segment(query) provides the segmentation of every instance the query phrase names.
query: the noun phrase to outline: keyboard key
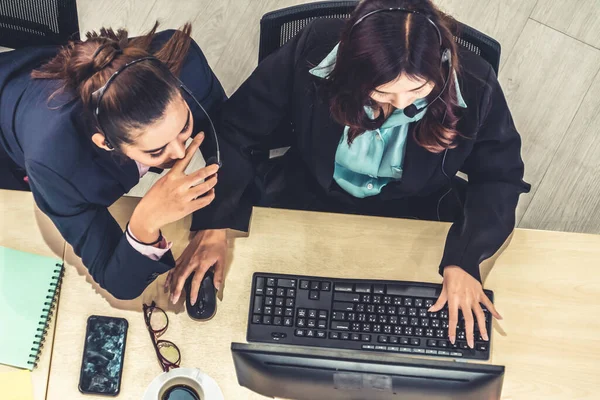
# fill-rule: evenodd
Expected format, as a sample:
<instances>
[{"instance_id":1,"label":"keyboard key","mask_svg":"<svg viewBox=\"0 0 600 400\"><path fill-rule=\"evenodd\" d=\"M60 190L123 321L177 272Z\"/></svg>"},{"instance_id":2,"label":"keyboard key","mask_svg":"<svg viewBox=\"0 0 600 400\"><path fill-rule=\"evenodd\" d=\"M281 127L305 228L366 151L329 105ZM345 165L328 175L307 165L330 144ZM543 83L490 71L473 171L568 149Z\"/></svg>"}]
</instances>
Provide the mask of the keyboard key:
<instances>
[{"instance_id":1,"label":"keyboard key","mask_svg":"<svg viewBox=\"0 0 600 400\"><path fill-rule=\"evenodd\" d=\"M336 330L345 330L345 331L349 330L350 325L351 324L347 322L333 321L332 321L331 325L331 329Z\"/></svg>"},{"instance_id":2,"label":"keyboard key","mask_svg":"<svg viewBox=\"0 0 600 400\"><path fill-rule=\"evenodd\" d=\"M310 285L310 282L307 280L300 280L300 289L306 290L309 289Z\"/></svg>"},{"instance_id":3,"label":"keyboard key","mask_svg":"<svg viewBox=\"0 0 600 400\"><path fill-rule=\"evenodd\" d=\"M356 319L356 313L349 312L348 314L347 312L347 317L345 318L349 321L355 321Z\"/></svg>"},{"instance_id":4,"label":"keyboard key","mask_svg":"<svg viewBox=\"0 0 600 400\"><path fill-rule=\"evenodd\" d=\"M411 306L413 305L412 298L404 298L404 303L402 303L406 306Z\"/></svg>"},{"instance_id":5,"label":"keyboard key","mask_svg":"<svg viewBox=\"0 0 600 400\"><path fill-rule=\"evenodd\" d=\"M462 357L463 355L462 353L458 352L450 352L450 356L457 357Z\"/></svg>"},{"instance_id":6,"label":"keyboard key","mask_svg":"<svg viewBox=\"0 0 600 400\"><path fill-rule=\"evenodd\" d=\"M296 336L302 337L305 336L305 330L303 329L296 329L294 335L295 333L295 337Z\"/></svg>"},{"instance_id":7,"label":"keyboard key","mask_svg":"<svg viewBox=\"0 0 600 400\"><path fill-rule=\"evenodd\" d=\"M398 325L398 317L396 316L390 316L389 319L389 323L393 325Z\"/></svg>"},{"instance_id":8,"label":"keyboard key","mask_svg":"<svg viewBox=\"0 0 600 400\"><path fill-rule=\"evenodd\" d=\"M428 316L431 318L439 318L439 313L437 312L433 313L428 313Z\"/></svg>"},{"instance_id":9,"label":"keyboard key","mask_svg":"<svg viewBox=\"0 0 600 400\"><path fill-rule=\"evenodd\" d=\"M407 326L405 327L404 328L404 335L411 336L413 335L413 327Z\"/></svg>"},{"instance_id":10,"label":"keyboard key","mask_svg":"<svg viewBox=\"0 0 600 400\"><path fill-rule=\"evenodd\" d=\"M399 347L395 346L388 346L387 349L389 351L399 352Z\"/></svg>"},{"instance_id":11,"label":"keyboard key","mask_svg":"<svg viewBox=\"0 0 600 400\"><path fill-rule=\"evenodd\" d=\"M317 310L315 309L309 309L308 312L308 317L311 318L317 318Z\"/></svg>"},{"instance_id":12,"label":"keyboard key","mask_svg":"<svg viewBox=\"0 0 600 400\"><path fill-rule=\"evenodd\" d=\"M408 313L409 316L417 316L417 309L415 308L409 308Z\"/></svg>"},{"instance_id":13,"label":"keyboard key","mask_svg":"<svg viewBox=\"0 0 600 400\"><path fill-rule=\"evenodd\" d=\"M373 304L381 304L382 298L382 297L378 295L374 295L373 297L372 295L372 300Z\"/></svg>"},{"instance_id":14,"label":"keyboard key","mask_svg":"<svg viewBox=\"0 0 600 400\"><path fill-rule=\"evenodd\" d=\"M320 296L319 295L320 292L319 291L315 291L311 290L309 293L309 299L314 300L319 300Z\"/></svg>"},{"instance_id":15,"label":"keyboard key","mask_svg":"<svg viewBox=\"0 0 600 400\"><path fill-rule=\"evenodd\" d=\"M293 325L293 321L291 317L286 317L285 316L283 325L289 327L291 327Z\"/></svg>"},{"instance_id":16,"label":"keyboard key","mask_svg":"<svg viewBox=\"0 0 600 400\"><path fill-rule=\"evenodd\" d=\"M372 296L370 295L362 295L361 297L361 301L364 303L371 303L372 299Z\"/></svg>"},{"instance_id":17,"label":"keyboard key","mask_svg":"<svg viewBox=\"0 0 600 400\"><path fill-rule=\"evenodd\" d=\"M281 288L277 288L276 292L276 296L282 297L285 296L285 289Z\"/></svg>"},{"instance_id":18,"label":"keyboard key","mask_svg":"<svg viewBox=\"0 0 600 400\"><path fill-rule=\"evenodd\" d=\"M437 347L437 341L435 340L430 340L432 339L428 340L427 341L427 346L432 347Z\"/></svg>"},{"instance_id":19,"label":"keyboard key","mask_svg":"<svg viewBox=\"0 0 600 400\"><path fill-rule=\"evenodd\" d=\"M294 305L294 299L292 298L287 298L285 302L285 306L288 307L293 307Z\"/></svg>"},{"instance_id":20,"label":"keyboard key","mask_svg":"<svg viewBox=\"0 0 600 400\"><path fill-rule=\"evenodd\" d=\"M278 316L277 316L273 318L273 325L281 325L282 323L282 318Z\"/></svg>"},{"instance_id":21,"label":"keyboard key","mask_svg":"<svg viewBox=\"0 0 600 400\"><path fill-rule=\"evenodd\" d=\"M274 310L274 315L277 316L282 316L283 314L283 308L279 307L276 307Z\"/></svg>"},{"instance_id":22,"label":"keyboard key","mask_svg":"<svg viewBox=\"0 0 600 400\"><path fill-rule=\"evenodd\" d=\"M413 346L420 346L421 341L420 340L420 339L415 338L411 338L410 340L410 344Z\"/></svg>"},{"instance_id":23,"label":"keyboard key","mask_svg":"<svg viewBox=\"0 0 600 400\"><path fill-rule=\"evenodd\" d=\"M267 281L267 286L273 287L276 286L276 283L274 278L268 278Z\"/></svg>"},{"instance_id":24,"label":"keyboard key","mask_svg":"<svg viewBox=\"0 0 600 400\"><path fill-rule=\"evenodd\" d=\"M440 320L438 319L432 319L431 322L431 326L434 328L439 328L440 326Z\"/></svg>"},{"instance_id":25,"label":"keyboard key","mask_svg":"<svg viewBox=\"0 0 600 400\"><path fill-rule=\"evenodd\" d=\"M296 286L296 280L294 279L278 279L277 284L278 287L289 288L295 288Z\"/></svg>"},{"instance_id":26,"label":"keyboard key","mask_svg":"<svg viewBox=\"0 0 600 400\"><path fill-rule=\"evenodd\" d=\"M256 280L255 294L260 294L261 296L264 292L265 281L264 277L257 277Z\"/></svg>"},{"instance_id":27,"label":"keyboard key","mask_svg":"<svg viewBox=\"0 0 600 400\"><path fill-rule=\"evenodd\" d=\"M426 299L425 302L425 307L428 308L432 307L434 303L434 300L432 299Z\"/></svg>"},{"instance_id":28,"label":"keyboard key","mask_svg":"<svg viewBox=\"0 0 600 400\"><path fill-rule=\"evenodd\" d=\"M372 327L372 332L376 333L380 333L382 328L380 324L374 324Z\"/></svg>"},{"instance_id":29,"label":"keyboard key","mask_svg":"<svg viewBox=\"0 0 600 400\"><path fill-rule=\"evenodd\" d=\"M351 330L357 332L355 331L360 331L361 329L361 324L359 323L352 323L351 328Z\"/></svg>"},{"instance_id":30,"label":"keyboard key","mask_svg":"<svg viewBox=\"0 0 600 400\"><path fill-rule=\"evenodd\" d=\"M324 331L317 331L317 333L316 337L319 338L326 338L326 332Z\"/></svg>"},{"instance_id":31,"label":"keyboard key","mask_svg":"<svg viewBox=\"0 0 600 400\"><path fill-rule=\"evenodd\" d=\"M275 289L272 287L267 287L265 292L266 296L274 296L275 294Z\"/></svg>"},{"instance_id":32,"label":"keyboard key","mask_svg":"<svg viewBox=\"0 0 600 400\"><path fill-rule=\"evenodd\" d=\"M298 318L297 321L297 326L301 328L305 327L306 325L306 319L302 318Z\"/></svg>"},{"instance_id":33,"label":"keyboard key","mask_svg":"<svg viewBox=\"0 0 600 400\"><path fill-rule=\"evenodd\" d=\"M372 323L377 322L377 315L375 314L369 314L368 317L368 321Z\"/></svg>"},{"instance_id":34,"label":"keyboard key","mask_svg":"<svg viewBox=\"0 0 600 400\"><path fill-rule=\"evenodd\" d=\"M389 343L393 344L397 344L399 339L397 336L390 336L389 339Z\"/></svg>"},{"instance_id":35,"label":"keyboard key","mask_svg":"<svg viewBox=\"0 0 600 400\"><path fill-rule=\"evenodd\" d=\"M397 306L401 306L402 304L402 298L397 296L394 296L393 299L393 304Z\"/></svg>"},{"instance_id":36,"label":"keyboard key","mask_svg":"<svg viewBox=\"0 0 600 400\"><path fill-rule=\"evenodd\" d=\"M295 297L296 293L296 289L287 289L286 294L287 297L293 297L291 298Z\"/></svg>"},{"instance_id":37,"label":"keyboard key","mask_svg":"<svg viewBox=\"0 0 600 400\"><path fill-rule=\"evenodd\" d=\"M419 326L419 318L418 318L414 317L416 318L411 318L410 321L410 325L413 326Z\"/></svg>"},{"instance_id":38,"label":"keyboard key","mask_svg":"<svg viewBox=\"0 0 600 400\"><path fill-rule=\"evenodd\" d=\"M430 328L426 328L428 329L425 329L425 336L430 337L434 337L434 330Z\"/></svg>"},{"instance_id":39,"label":"keyboard key","mask_svg":"<svg viewBox=\"0 0 600 400\"><path fill-rule=\"evenodd\" d=\"M264 314L266 314L271 315L273 312L273 307L269 306L265 306L267 307L264 307Z\"/></svg>"},{"instance_id":40,"label":"keyboard key","mask_svg":"<svg viewBox=\"0 0 600 400\"><path fill-rule=\"evenodd\" d=\"M388 338L389 340L388 336L383 335L379 335L378 338L378 342L381 343L388 343Z\"/></svg>"},{"instance_id":41,"label":"keyboard key","mask_svg":"<svg viewBox=\"0 0 600 400\"><path fill-rule=\"evenodd\" d=\"M394 326L394 331L393 333L397 335L401 335L403 334L403 330L401 326Z\"/></svg>"},{"instance_id":42,"label":"keyboard key","mask_svg":"<svg viewBox=\"0 0 600 400\"><path fill-rule=\"evenodd\" d=\"M385 314L386 312L386 306L384 305L381 305L377 306L377 313L380 314Z\"/></svg>"},{"instance_id":43,"label":"keyboard key","mask_svg":"<svg viewBox=\"0 0 600 400\"><path fill-rule=\"evenodd\" d=\"M350 339L353 341L360 341L360 334L357 334L355 333L351 335Z\"/></svg>"},{"instance_id":44,"label":"keyboard key","mask_svg":"<svg viewBox=\"0 0 600 400\"><path fill-rule=\"evenodd\" d=\"M364 345L366 344L362 345L362 349L369 350L375 350L375 346L373 345Z\"/></svg>"},{"instance_id":45,"label":"keyboard key","mask_svg":"<svg viewBox=\"0 0 600 400\"><path fill-rule=\"evenodd\" d=\"M316 320L314 319L309 319L307 323L308 328L315 328L316 326Z\"/></svg>"},{"instance_id":46,"label":"keyboard key","mask_svg":"<svg viewBox=\"0 0 600 400\"><path fill-rule=\"evenodd\" d=\"M326 329L327 327L327 321L322 319L321 319L319 320L318 321L318 325L317 325L319 329Z\"/></svg>"},{"instance_id":47,"label":"keyboard key","mask_svg":"<svg viewBox=\"0 0 600 400\"><path fill-rule=\"evenodd\" d=\"M388 317L385 315L379 315L378 322L384 324L386 324L388 321Z\"/></svg>"},{"instance_id":48,"label":"keyboard key","mask_svg":"<svg viewBox=\"0 0 600 400\"><path fill-rule=\"evenodd\" d=\"M353 303L345 302L333 302L332 309L332 310L343 311L354 311L354 305Z\"/></svg>"},{"instance_id":49,"label":"keyboard key","mask_svg":"<svg viewBox=\"0 0 600 400\"><path fill-rule=\"evenodd\" d=\"M369 313L375 313L375 306L373 305L367 305L366 311Z\"/></svg>"},{"instance_id":50,"label":"keyboard key","mask_svg":"<svg viewBox=\"0 0 600 400\"><path fill-rule=\"evenodd\" d=\"M311 281L310 284L310 289L313 290L320 290L320 282L318 281Z\"/></svg>"},{"instance_id":51,"label":"keyboard key","mask_svg":"<svg viewBox=\"0 0 600 400\"><path fill-rule=\"evenodd\" d=\"M401 345L409 345L410 343L410 339L406 337L400 337L399 341Z\"/></svg>"},{"instance_id":52,"label":"keyboard key","mask_svg":"<svg viewBox=\"0 0 600 400\"><path fill-rule=\"evenodd\" d=\"M360 313L364 313L365 311L365 305L363 304L356 304L355 308L355 312L356 311Z\"/></svg>"},{"instance_id":53,"label":"keyboard key","mask_svg":"<svg viewBox=\"0 0 600 400\"><path fill-rule=\"evenodd\" d=\"M325 310L319 310L318 314L318 318L321 319L327 319L327 311Z\"/></svg>"},{"instance_id":54,"label":"keyboard key","mask_svg":"<svg viewBox=\"0 0 600 400\"><path fill-rule=\"evenodd\" d=\"M390 315L395 315L396 313L396 307L394 306L388 306L387 309L387 313Z\"/></svg>"},{"instance_id":55,"label":"keyboard key","mask_svg":"<svg viewBox=\"0 0 600 400\"><path fill-rule=\"evenodd\" d=\"M439 340L437 341L438 347L447 348L448 348L449 342L446 340Z\"/></svg>"},{"instance_id":56,"label":"keyboard key","mask_svg":"<svg viewBox=\"0 0 600 400\"><path fill-rule=\"evenodd\" d=\"M385 294L385 286L381 284L375 284L373 287L373 293L376 294Z\"/></svg>"},{"instance_id":57,"label":"keyboard key","mask_svg":"<svg viewBox=\"0 0 600 400\"><path fill-rule=\"evenodd\" d=\"M383 332L387 334L391 334L392 332L392 327L389 325L383 325Z\"/></svg>"},{"instance_id":58,"label":"keyboard key","mask_svg":"<svg viewBox=\"0 0 600 400\"><path fill-rule=\"evenodd\" d=\"M313 330L308 330L306 333L306 337L314 337L315 335L315 331Z\"/></svg>"},{"instance_id":59,"label":"keyboard key","mask_svg":"<svg viewBox=\"0 0 600 400\"><path fill-rule=\"evenodd\" d=\"M350 338L350 334L346 332L342 332L340 335L340 339L343 340L349 340Z\"/></svg>"},{"instance_id":60,"label":"keyboard key","mask_svg":"<svg viewBox=\"0 0 600 400\"><path fill-rule=\"evenodd\" d=\"M261 322L261 316L259 315L253 315L252 322L254 324L260 324Z\"/></svg>"},{"instance_id":61,"label":"keyboard key","mask_svg":"<svg viewBox=\"0 0 600 400\"><path fill-rule=\"evenodd\" d=\"M475 346L475 349L479 351L486 352L487 352L489 348L489 344L486 342L477 342Z\"/></svg>"},{"instance_id":62,"label":"keyboard key","mask_svg":"<svg viewBox=\"0 0 600 400\"><path fill-rule=\"evenodd\" d=\"M419 309L419 316L422 317L427 317L428 315L427 310L423 308Z\"/></svg>"},{"instance_id":63,"label":"keyboard key","mask_svg":"<svg viewBox=\"0 0 600 400\"><path fill-rule=\"evenodd\" d=\"M438 353L438 351L437 350L427 349L425 351L427 355L437 355Z\"/></svg>"},{"instance_id":64,"label":"keyboard key","mask_svg":"<svg viewBox=\"0 0 600 400\"><path fill-rule=\"evenodd\" d=\"M464 330L460 329L458 330L456 335L457 339L462 340L466 340L466 332Z\"/></svg>"},{"instance_id":65,"label":"keyboard key","mask_svg":"<svg viewBox=\"0 0 600 400\"><path fill-rule=\"evenodd\" d=\"M438 313L440 314L440 318L444 319L448 319L448 311L446 310L442 310Z\"/></svg>"},{"instance_id":66,"label":"keyboard key","mask_svg":"<svg viewBox=\"0 0 600 400\"><path fill-rule=\"evenodd\" d=\"M293 308L285 308L284 312L284 316L289 317L293 317Z\"/></svg>"},{"instance_id":67,"label":"keyboard key","mask_svg":"<svg viewBox=\"0 0 600 400\"><path fill-rule=\"evenodd\" d=\"M450 352L442 350L438 350L438 355L441 356L450 356Z\"/></svg>"},{"instance_id":68,"label":"keyboard key","mask_svg":"<svg viewBox=\"0 0 600 400\"><path fill-rule=\"evenodd\" d=\"M266 297L265 300L265 304L266 306L270 306L273 305L274 300L273 297Z\"/></svg>"},{"instance_id":69,"label":"keyboard key","mask_svg":"<svg viewBox=\"0 0 600 400\"><path fill-rule=\"evenodd\" d=\"M280 297L277 297L275 300L275 305L279 307L282 307L284 304L284 298Z\"/></svg>"},{"instance_id":70,"label":"keyboard key","mask_svg":"<svg viewBox=\"0 0 600 400\"><path fill-rule=\"evenodd\" d=\"M299 308L298 311L298 317L302 318L306 317L307 310L303 308Z\"/></svg>"},{"instance_id":71,"label":"keyboard key","mask_svg":"<svg viewBox=\"0 0 600 400\"><path fill-rule=\"evenodd\" d=\"M415 299L414 304L417 307L422 307L423 305L423 299Z\"/></svg>"},{"instance_id":72,"label":"keyboard key","mask_svg":"<svg viewBox=\"0 0 600 400\"><path fill-rule=\"evenodd\" d=\"M359 293L371 293L372 289L372 288L371 284L363 283L357 283L355 286L355 291Z\"/></svg>"},{"instance_id":73,"label":"keyboard key","mask_svg":"<svg viewBox=\"0 0 600 400\"><path fill-rule=\"evenodd\" d=\"M407 308L405 307L398 307L397 311L398 315L402 316L407 314Z\"/></svg>"},{"instance_id":74,"label":"keyboard key","mask_svg":"<svg viewBox=\"0 0 600 400\"><path fill-rule=\"evenodd\" d=\"M339 292L352 292L353 290L353 285L348 283L335 283L334 287L334 291Z\"/></svg>"},{"instance_id":75,"label":"keyboard key","mask_svg":"<svg viewBox=\"0 0 600 400\"><path fill-rule=\"evenodd\" d=\"M362 334L361 337L361 341L366 342L370 342L371 340L371 335L367 334Z\"/></svg>"},{"instance_id":76,"label":"keyboard key","mask_svg":"<svg viewBox=\"0 0 600 400\"><path fill-rule=\"evenodd\" d=\"M255 296L254 301L254 303L253 312L258 314L262 313L263 309L262 304L263 303L262 296Z\"/></svg>"},{"instance_id":77,"label":"keyboard key","mask_svg":"<svg viewBox=\"0 0 600 400\"><path fill-rule=\"evenodd\" d=\"M400 347L400 352L411 353L412 353L412 348L406 347Z\"/></svg>"},{"instance_id":78,"label":"keyboard key","mask_svg":"<svg viewBox=\"0 0 600 400\"><path fill-rule=\"evenodd\" d=\"M361 331L362 330L364 332L370 332L372 331L372 327L370 323L363 323Z\"/></svg>"},{"instance_id":79,"label":"keyboard key","mask_svg":"<svg viewBox=\"0 0 600 400\"><path fill-rule=\"evenodd\" d=\"M322 282L321 283L321 290L324 291L330 291L331 289L331 282L324 281Z\"/></svg>"},{"instance_id":80,"label":"keyboard key","mask_svg":"<svg viewBox=\"0 0 600 400\"><path fill-rule=\"evenodd\" d=\"M424 354L426 353L425 349L417 348L413 348L413 353Z\"/></svg>"},{"instance_id":81,"label":"keyboard key","mask_svg":"<svg viewBox=\"0 0 600 400\"><path fill-rule=\"evenodd\" d=\"M339 339L339 332L330 332L329 334L329 338L332 339Z\"/></svg>"},{"instance_id":82,"label":"keyboard key","mask_svg":"<svg viewBox=\"0 0 600 400\"><path fill-rule=\"evenodd\" d=\"M346 316L345 313L346 312L334 311L332 314L332 319L336 321L344 321Z\"/></svg>"},{"instance_id":83,"label":"keyboard key","mask_svg":"<svg viewBox=\"0 0 600 400\"><path fill-rule=\"evenodd\" d=\"M449 325L448 320L442 320L442 328L448 329Z\"/></svg>"},{"instance_id":84,"label":"keyboard key","mask_svg":"<svg viewBox=\"0 0 600 400\"><path fill-rule=\"evenodd\" d=\"M429 319L427 318L421 318L421 326L424 327L429 327Z\"/></svg>"},{"instance_id":85,"label":"keyboard key","mask_svg":"<svg viewBox=\"0 0 600 400\"><path fill-rule=\"evenodd\" d=\"M359 302L360 300L360 295L355 293L336 292L334 295L333 299L334 301L343 302Z\"/></svg>"},{"instance_id":86,"label":"keyboard key","mask_svg":"<svg viewBox=\"0 0 600 400\"><path fill-rule=\"evenodd\" d=\"M422 336L424 335L424 331L423 328L417 327L416 329L415 327L414 334L416 336Z\"/></svg>"},{"instance_id":87,"label":"keyboard key","mask_svg":"<svg viewBox=\"0 0 600 400\"><path fill-rule=\"evenodd\" d=\"M387 351L387 346L384 346L376 345L375 348L376 351Z\"/></svg>"},{"instance_id":88,"label":"keyboard key","mask_svg":"<svg viewBox=\"0 0 600 400\"><path fill-rule=\"evenodd\" d=\"M272 317L270 315L266 315L264 316L263 317L263 324L271 324L272 320Z\"/></svg>"},{"instance_id":89,"label":"keyboard key","mask_svg":"<svg viewBox=\"0 0 600 400\"><path fill-rule=\"evenodd\" d=\"M392 300L391 296L383 296L382 300L384 305L385 304L387 305L391 304Z\"/></svg>"}]
</instances>

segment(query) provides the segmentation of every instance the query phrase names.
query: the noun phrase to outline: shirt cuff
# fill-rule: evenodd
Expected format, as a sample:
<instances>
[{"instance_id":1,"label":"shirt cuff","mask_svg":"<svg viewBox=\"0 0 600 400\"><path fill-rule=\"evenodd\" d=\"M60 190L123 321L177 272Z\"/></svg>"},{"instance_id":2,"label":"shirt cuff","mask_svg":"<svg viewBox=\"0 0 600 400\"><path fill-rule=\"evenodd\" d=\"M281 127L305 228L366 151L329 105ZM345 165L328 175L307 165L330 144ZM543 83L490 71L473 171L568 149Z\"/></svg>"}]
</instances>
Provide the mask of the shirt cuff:
<instances>
[{"instance_id":1,"label":"shirt cuff","mask_svg":"<svg viewBox=\"0 0 600 400\"><path fill-rule=\"evenodd\" d=\"M137 239L130 230L128 225L126 237L129 243L133 248L141 254L149 258L154 261L160 260L164 255L164 254L170 250L172 246L172 242L168 242L164 236L161 241L156 246L148 245L144 245L136 241Z\"/></svg>"}]
</instances>

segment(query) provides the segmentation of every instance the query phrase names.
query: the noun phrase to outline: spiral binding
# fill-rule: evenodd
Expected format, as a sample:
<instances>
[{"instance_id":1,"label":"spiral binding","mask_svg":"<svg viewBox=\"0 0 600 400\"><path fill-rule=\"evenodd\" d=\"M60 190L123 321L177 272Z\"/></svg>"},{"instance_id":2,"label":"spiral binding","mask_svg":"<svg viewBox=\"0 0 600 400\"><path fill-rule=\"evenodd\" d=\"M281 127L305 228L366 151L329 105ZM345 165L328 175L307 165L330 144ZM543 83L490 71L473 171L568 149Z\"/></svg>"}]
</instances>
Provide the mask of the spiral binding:
<instances>
[{"instance_id":1,"label":"spiral binding","mask_svg":"<svg viewBox=\"0 0 600 400\"><path fill-rule=\"evenodd\" d=\"M32 369L36 367L40 356L40 352L44 345L45 339L49 325L50 319L53 316L61 286L64 272L63 264L58 263L54 266L58 267L54 271L55 275L52 277L52 281L46 297L46 301L40 317L39 327L37 329L37 333L31 349L32 354L30 354L28 364L32 366Z\"/></svg>"}]
</instances>

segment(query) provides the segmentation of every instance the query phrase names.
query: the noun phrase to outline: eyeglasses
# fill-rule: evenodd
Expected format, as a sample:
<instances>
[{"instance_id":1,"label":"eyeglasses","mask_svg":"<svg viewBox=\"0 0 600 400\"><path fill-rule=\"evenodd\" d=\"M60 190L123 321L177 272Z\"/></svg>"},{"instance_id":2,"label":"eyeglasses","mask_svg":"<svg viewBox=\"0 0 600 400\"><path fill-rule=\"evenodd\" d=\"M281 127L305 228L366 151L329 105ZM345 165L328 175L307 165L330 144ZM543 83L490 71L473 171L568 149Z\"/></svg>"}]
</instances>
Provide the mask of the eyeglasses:
<instances>
[{"instance_id":1,"label":"eyeglasses","mask_svg":"<svg viewBox=\"0 0 600 400\"><path fill-rule=\"evenodd\" d=\"M144 319L149 333L158 359L164 372L168 372L174 368L178 368L180 364L181 358L180 350L178 348L173 342L159 339L167 330L168 326L168 317L164 310L156 306L156 303L153 301L150 306L143 304Z\"/></svg>"},{"instance_id":2,"label":"eyeglasses","mask_svg":"<svg viewBox=\"0 0 600 400\"><path fill-rule=\"evenodd\" d=\"M148 60L156 62L156 63L177 81L181 90L191 97L192 101L196 103L206 116L209 122L211 127L216 150L215 155L206 159L206 165L217 164L219 167L222 166L219 143L215 127L212 119L206 110L193 94L190 89L185 86L181 80L177 77L158 59L151 56L147 56L129 62L124 65L113 73L102 87L98 89L91 94L91 99L93 106L93 113L99 129L100 129L104 135L106 132L102 126L99 118L101 101L105 93L109 86L120 73L127 68L140 62Z\"/></svg>"}]
</instances>

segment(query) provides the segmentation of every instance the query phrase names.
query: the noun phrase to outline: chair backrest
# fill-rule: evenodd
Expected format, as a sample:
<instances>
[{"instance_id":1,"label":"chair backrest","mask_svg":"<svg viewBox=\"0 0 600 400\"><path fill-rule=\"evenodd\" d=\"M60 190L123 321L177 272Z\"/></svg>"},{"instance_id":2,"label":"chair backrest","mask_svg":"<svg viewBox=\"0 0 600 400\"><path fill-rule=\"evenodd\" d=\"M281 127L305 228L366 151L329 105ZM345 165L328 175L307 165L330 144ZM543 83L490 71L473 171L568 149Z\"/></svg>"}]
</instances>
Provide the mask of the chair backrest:
<instances>
[{"instance_id":1,"label":"chair backrest","mask_svg":"<svg viewBox=\"0 0 600 400\"><path fill-rule=\"evenodd\" d=\"M283 45L297 34L303 27L316 18L336 18L347 19L357 5L358 1L325 1L294 6L278 10L265 14L261 20L259 54L259 62ZM499 68L501 47L496 40L468 26L458 22L458 30L455 34L455 39L458 44L480 56L491 65L497 76Z\"/></svg>"},{"instance_id":2,"label":"chair backrest","mask_svg":"<svg viewBox=\"0 0 600 400\"><path fill-rule=\"evenodd\" d=\"M28 46L41 45L51 45L64 44L70 39L79 39L79 29L76 0L0 0L0 46L16 49Z\"/></svg>"}]
</instances>

